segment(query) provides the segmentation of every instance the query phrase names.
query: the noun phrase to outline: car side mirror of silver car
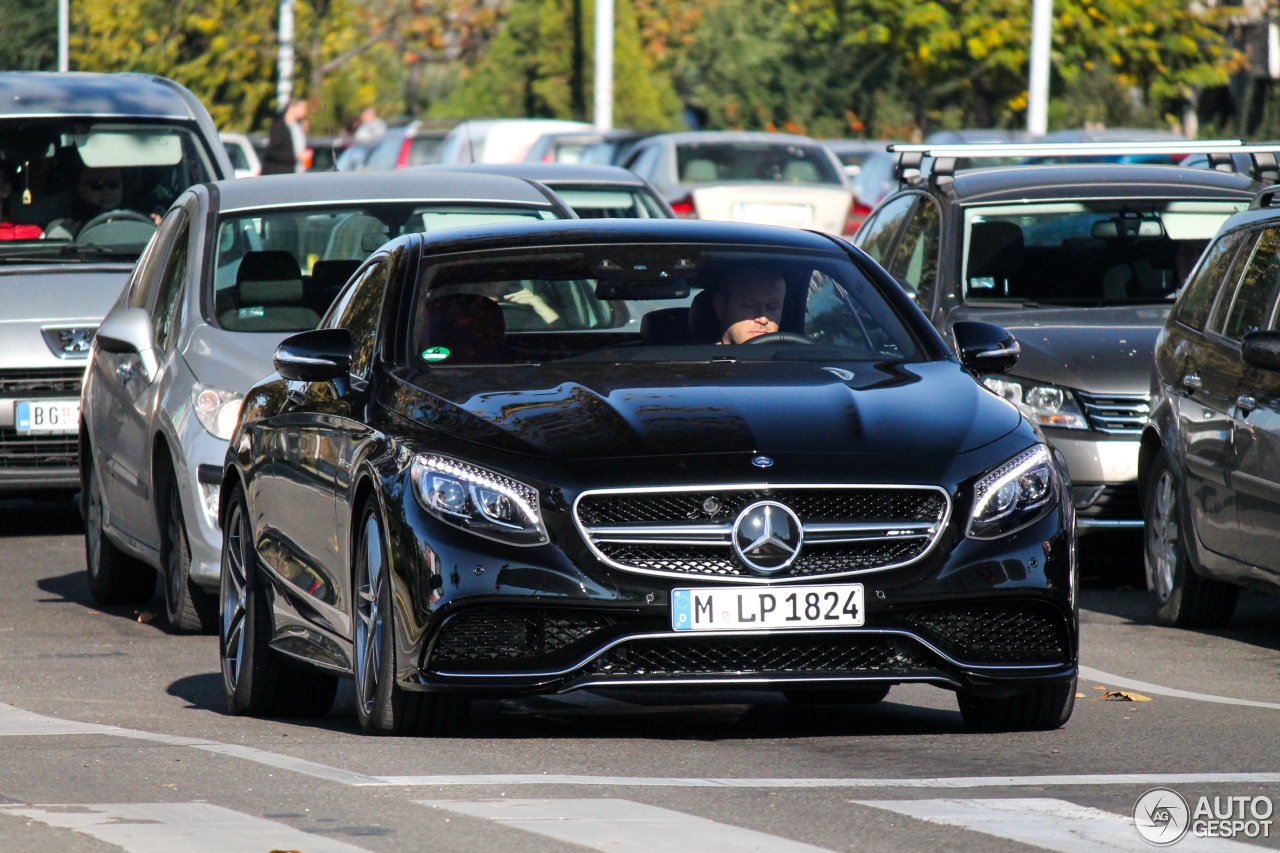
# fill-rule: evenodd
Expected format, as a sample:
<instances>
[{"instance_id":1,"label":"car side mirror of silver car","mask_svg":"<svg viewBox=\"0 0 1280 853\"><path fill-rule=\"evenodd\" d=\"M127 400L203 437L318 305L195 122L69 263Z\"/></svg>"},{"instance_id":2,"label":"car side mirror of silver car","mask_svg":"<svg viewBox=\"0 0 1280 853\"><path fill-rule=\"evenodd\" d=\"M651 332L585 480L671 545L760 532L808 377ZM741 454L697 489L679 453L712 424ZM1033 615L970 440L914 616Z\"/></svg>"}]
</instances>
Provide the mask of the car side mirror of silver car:
<instances>
[{"instance_id":1,"label":"car side mirror of silver car","mask_svg":"<svg viewBox=\"0 0 1280 853\"><path fill-rule=\"evenodd\" d=\"M100 350L114 354L139 356L147 382L158 373L158 361L156 357L151 319L147 311L142 308L132 308L121 311L106 318L95 334L95 343Z\"/></svg>"},{"instance_id":2,"label":"car side mirror of silver car","mask_svg":"<svg viewBox=\"0 0 1280 853\"><path fill-rule=\"evenodd\" d=\"M1241 341L1241 359L1247 366L1273 371L1280 371L1280 332L1274 331L1257 331L1246 334Z\"/></svg>"},{"instance_id":3,"label":"car side mirror of silver car","mask_svg":"<svg viewBox=\"0 0 1280 853\"><path fill-rule=\"evenodd\" d=\"M963 367L977 376L1004 373L1014 367L1020 355L1020 346L1012 334L1002 327L994 324L972 321L958 321L951 326L957 354Z\"/></svg>"},{"instance_id":4,"label":"car side mirror of silver car","mask_svg":"<svg viewBox=\"0 0 1280 853\"><path fill-rule=\"evenodd\" d=\"M277 372L286 380L305 382L324 382L348 378L354 346L352 335L348 329L317 329L293 335L280 343L274 354L273 362Z\"/></svg>"}]
</instances>

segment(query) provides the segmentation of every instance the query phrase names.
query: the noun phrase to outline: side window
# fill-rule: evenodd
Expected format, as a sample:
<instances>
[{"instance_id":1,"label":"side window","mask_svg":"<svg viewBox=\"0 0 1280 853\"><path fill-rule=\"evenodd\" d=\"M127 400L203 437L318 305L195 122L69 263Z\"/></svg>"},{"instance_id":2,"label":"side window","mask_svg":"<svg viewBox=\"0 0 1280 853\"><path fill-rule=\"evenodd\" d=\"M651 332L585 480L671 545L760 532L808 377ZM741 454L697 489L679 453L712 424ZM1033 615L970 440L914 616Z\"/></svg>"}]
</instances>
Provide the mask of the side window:
<instances>
[{"instance_id":1,"label":"side window","mask_svg":"<svg viewBox=\"0 0 1280 853\"><path fill-rule=\"evenodd\" d=\"M1228 313L1223 335L1231 340L1238 340L1250 332L1269 328L1280 286L1280 228L1269 228L1261 232L1253 253L1246 267Z\"/></svg>"},{"instance_id":2,"label":"side window","mask_svg":"<svg viewBox=\"0 0 1280 853\"><path fill-rule=\"evenodd\" d=\"M186 220L186 211L181 207L175 207L165 216L140 259L129 287L128 308L146 308L150 306L155 289L160 279L159 273L164 264L174 237L175 232Z\"/></svg>"},{"instance_id":3,"label":"side window","mask_svg":"<svg viewBox=\"0 0 1280 853\"><path fill-rule=\"evenodd\" d=\"M902 238L895 249L893 259L888 265L888 271L904 286L914 290L918 305L926 309L931 304L937 273L940 230L940 216L938 207L931 199L923 198L907 225Z\"/></svg>"},{"instance_id":4,"label":"side window","mask_svg":"<svg viewBox=\"0 0 1280 853\"><path fill-rule=\"evenodd\" d=\"M861 228L856 236L855 244L864 250L874 259L883 265L888 261L887 255L892 248L895 239L918 196L911 194L894 199L882 207L876 214L872 221Z\"/></svg>"},{"instance_id":5,"label":"side window","mask_svg":"<svg viewBox=\"0 0 1280 853\"><path fill-rule=\"evenodd\" d=\"M1230 292L1233 281L1228 275L1239 248L1249 235L1247 229L1227 234L1210 247L1185 287L1174 310L1176 320L1197 330L1203 329L1215 299L1220 291Z\"/></svg>"},{"instance_id":6,"label":"side window","mask_svg":"<svg viewBox=\"0 0 1280 853\"><path fill-rule=\"evenodd\" d=\"M643 147L629 159L627 168L637 174L649 180L653 179L660 153L658 145L649 145Z\"/></svg>"},{"instance_id":7,"label":"side window","mask_svg":"<svg viewBox=\"0 0 1280 853\"><path fill-rule=\"evenodd\" d=\"M367 380L372 366L383 299L388 277L388 264L385 259L370 266L348 290L335 310L333 326L347 329L352 333L354 345L351 363L351 375Z\"/></svg>"},{"instance_id":8,"label":"side window","mask_svg":"<svg viewBox=\"0 0 1280 853\"><path fill-rule=\"evenodd\" d=\"M165 353L171 349L176 333L188 267L190 227L188 218L184 216L178 229L162 273L159 277L159 284L156 298L150 310L156 345Z\"/></svg>"}]
</instances>

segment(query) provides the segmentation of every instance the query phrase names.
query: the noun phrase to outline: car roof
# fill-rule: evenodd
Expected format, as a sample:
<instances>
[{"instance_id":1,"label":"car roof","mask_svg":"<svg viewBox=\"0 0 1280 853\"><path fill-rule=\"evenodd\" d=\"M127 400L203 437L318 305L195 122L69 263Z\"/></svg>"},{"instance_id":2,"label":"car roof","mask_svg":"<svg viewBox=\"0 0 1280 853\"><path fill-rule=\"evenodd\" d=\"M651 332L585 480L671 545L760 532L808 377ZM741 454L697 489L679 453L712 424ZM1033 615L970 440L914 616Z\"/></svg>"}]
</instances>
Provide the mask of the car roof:
<instances>
[{"instance_id":1,"label":"car roof","mask_svg":"<svg viewBox=\"0 0 1280 853\"><path fill-rule=\"evenodd\" d=\"M821 145L818 141L809 137L799 135L751 131L699 131L662 134L652 138L663 140L669 140L675 144L720 143L745 142L784 144L793 143L812 145Z\"/></svg>"},{"instance_id":2,"label":"car roof","mask_svg":"<svg viewBox=\"0 0 1280 853\"><path fill-rule=\"evenodd\" d=\"M610 243L690 243L759 246L829 252L841 250L841 244L824 234L782 227L721 222L661 219L590 219L483 225L450 229L419 235L432 255L482 250Z\"/></svg>"},{"instance_id":3,"label":"car roof","mask_svg":"<svg viewBox=\"0 0 1280 853\"><path fill-rule=\"evenodd\" d=\"M465 174L445 171L431 172L402 170L393 172L321 172L279 175L221 181L215 184L219 208L223 211L331 202L337 204L367 201L410 201L427 200L470 202L511 202L554 208L555 204L537 185L525 180L497 175Z\"/></svg>"},{"instance_id":4,"label":"car roof","mask_svg":"<svg viewBox=\"0 0 1280 853\"><path fill-rule=\"evenodd\" d=\"M986 169L963 170L956 173L951 186L955 196L961 203L1084 198L1175 198L1192 197L1204 199L1248 200L1262 187L1245 175L1176 166L1102 163L1097 164L1020 165Z\"/></svg>"},{"instance_id":5,"label":"car roof","mask_svg":"<svg viewBox=\"0 0 1280 853\"><path fill-rule=\"evenodd\" d=\"M195 120L196 116L184 97L184 90L167 78L139 73L35 72L0 72L0 117L106 116Z\"/></svg>"},{"instance_id":6,"label":"car roof","mask_svg":"<svg viewBox=\"0 0 1280 853\"><path fill-rule=\"evenodd\" d=\"M640 188L645 186L645 181L633 172L620 167L604 165L557 163L517 163L511 164L489 163L469 164L435 164L412 168L411 172L440 172L447 171L463 173L504 175L542 183L552 186L569 184L618 185Z\"/></svg>"}]
</instances>

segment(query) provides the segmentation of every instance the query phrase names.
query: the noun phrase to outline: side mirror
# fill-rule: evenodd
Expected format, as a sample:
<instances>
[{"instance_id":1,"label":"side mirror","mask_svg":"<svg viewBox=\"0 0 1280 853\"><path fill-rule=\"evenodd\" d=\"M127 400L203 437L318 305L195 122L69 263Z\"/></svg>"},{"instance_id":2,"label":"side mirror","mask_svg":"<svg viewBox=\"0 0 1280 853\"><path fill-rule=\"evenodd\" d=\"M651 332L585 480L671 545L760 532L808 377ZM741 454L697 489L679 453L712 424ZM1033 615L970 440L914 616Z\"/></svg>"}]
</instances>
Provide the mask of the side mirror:
<instances>
[{"instance_id":1,"label":"side mirror","mask_svg":"<svg viewBox=\"0 0 1280 853\"><path fill-rule=\"evenodd\" d=\"M148 381L157 374L159 364L155 354L152 324L148 312L142 308L131 308L111 315L99 327L94 338L94 344L102 351L114 354L139 356L145 377Z\"/></svg>"},{"instance_id":2,"label":"side mirror","mask_svg":"<svg viewBox=\"0 0 1280 853\"><path fill-rule=\"evenodd\" d=\"M273 362L278 373L286 380L306 382L323 382L348 377L354 345L351 333L345 329L317 329L296 334L282 341L275 351Z\"/></svg>"},{"instance_id":3,"label":"side mirror","mask_svg":"<svg viewBox=\"0 0 1280 853\"><path fill-rule=\"evenodd\" d=\"M1247 366L1273 371L1280 371L1280 332L1274 331L1257 331L1246 334L1241 341L1241 359Z\"/></svg>"},{"instance_id":4,"label":"side mirror","mask_svg":"<svg viewBox=\"0 0 1280 853\"><path fill-rule=\"evenodd\" d=\"M1020 346L1012 334L1002 327L989 323L970 321L959 321L953 324L952 330L957 353L963 367L976 375L1005 373L1013 368L1020 356Z\"/></svg>"}]
</instances>

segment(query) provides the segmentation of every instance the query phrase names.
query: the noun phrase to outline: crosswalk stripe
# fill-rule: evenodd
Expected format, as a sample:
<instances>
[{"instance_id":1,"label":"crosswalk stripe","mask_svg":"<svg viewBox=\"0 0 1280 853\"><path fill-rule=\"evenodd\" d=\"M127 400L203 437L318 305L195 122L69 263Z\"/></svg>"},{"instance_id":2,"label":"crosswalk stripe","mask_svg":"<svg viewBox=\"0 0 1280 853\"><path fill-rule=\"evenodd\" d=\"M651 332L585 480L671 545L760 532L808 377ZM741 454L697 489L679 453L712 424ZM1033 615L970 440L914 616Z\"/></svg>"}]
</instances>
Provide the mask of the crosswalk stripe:
<instances>
[{"instance_id":1,"label":"crosswalk stripe","mask_svg":"<svg viewBox=\"0 0 1280 853\"><path fill-rule=\"evenodd\" d=\"M1137 833L1131 818L1057 799L1047 798L1011 798L1005 799L852 800L858 805L887 810L931 823L949 825L1062 853L1150 853L1154 848ZM1199 838L1189 834L1176 844L1177 853L1197 853L1201 851L1257 851L1261 847L1222 839Z\"/></svg>"},{"instance_id":2,"label":"crosswalk stripe","mask_svg":"<svg viewBox=\"0 0 1280 853\"><path fill-rule=\"evenodd\" d=\"M496 822L502 825L546 836L560 841L610 853L674 853L696 849L700 853L831 853L823 848L658 807L619 799L505 799L470 802L454 801L418 801L425 805Z\"/></svg>"},{"instance_id":3,"label":"crosswalk stripe","mask_svg":"<svg viewBox=\"0 0 1280 853\"><path fill-rule=\"evenodd\" d=\"M229 853L267 853L278 850L299 850L308 853L370 853L365 849L320 835L299 830L284 824L202 802L170 803L0 806L0 814L14 814L52 826L76 831L121 848L129 853Z\"/></svg>"}]
</instances>

